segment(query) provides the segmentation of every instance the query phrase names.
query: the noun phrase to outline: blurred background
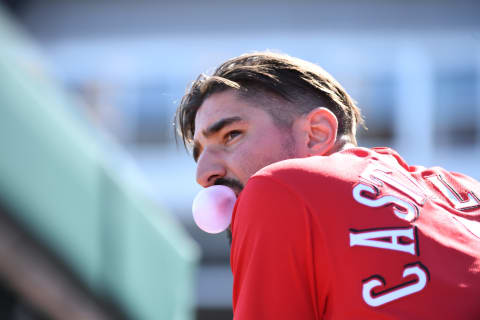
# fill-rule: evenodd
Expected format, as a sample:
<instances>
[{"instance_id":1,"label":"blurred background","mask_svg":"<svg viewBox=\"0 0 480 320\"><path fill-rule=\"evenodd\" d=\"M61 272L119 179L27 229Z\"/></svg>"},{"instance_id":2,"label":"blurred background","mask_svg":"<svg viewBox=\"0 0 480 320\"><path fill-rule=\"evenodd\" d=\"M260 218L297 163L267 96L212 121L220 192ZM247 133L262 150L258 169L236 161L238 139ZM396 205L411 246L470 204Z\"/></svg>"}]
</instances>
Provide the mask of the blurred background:
<instances>
[{"instance_id":1,"label":"blurred background","mask_svg":"<svg viewBox=\"0 0 480 320\"><path fill-rule=\"evenodd\" d=\"M57 1L11 0L0 4L0 247L0 319L231 319L231 274L229 266L229 248L225 235L208 235L194 227L190 210L192 199L200 189L195 182L195 165L181 144L176 145L172 125L174 112L188 84L202 72L211 71L225 59L247 52L267 49L293 55L319 64L339 80L363 110L368 130L359 130L360 146L387 146L395 148L409 164L438 165L480 179L480 2L472 0L419 0L259 1L169 1L137 0Z\"/></svg>"}]
</instances>

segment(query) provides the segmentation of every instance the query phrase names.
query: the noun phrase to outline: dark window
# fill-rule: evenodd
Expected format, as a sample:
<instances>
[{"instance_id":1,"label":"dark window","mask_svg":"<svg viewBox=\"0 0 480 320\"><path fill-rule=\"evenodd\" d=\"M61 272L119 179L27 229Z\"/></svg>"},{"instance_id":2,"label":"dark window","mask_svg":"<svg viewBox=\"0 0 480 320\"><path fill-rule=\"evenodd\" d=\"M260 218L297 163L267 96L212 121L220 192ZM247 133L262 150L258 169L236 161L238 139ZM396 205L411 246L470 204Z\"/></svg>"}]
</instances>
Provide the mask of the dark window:
<instances>
[{"instance_id":1,"label":"dark window","mask_svg":"<svg viewBox=\"0 0 480 320\"><path fill-rule=\"evenodd\" d=\"M435 145L440 147L467 146L477 143L479 127L479 118L477 104L479 103L477 100L478 76L473 69L466 69L444 70L439 70L435 75L435 90L436 94L435 101Z\"/></svg>"}]
</instances>

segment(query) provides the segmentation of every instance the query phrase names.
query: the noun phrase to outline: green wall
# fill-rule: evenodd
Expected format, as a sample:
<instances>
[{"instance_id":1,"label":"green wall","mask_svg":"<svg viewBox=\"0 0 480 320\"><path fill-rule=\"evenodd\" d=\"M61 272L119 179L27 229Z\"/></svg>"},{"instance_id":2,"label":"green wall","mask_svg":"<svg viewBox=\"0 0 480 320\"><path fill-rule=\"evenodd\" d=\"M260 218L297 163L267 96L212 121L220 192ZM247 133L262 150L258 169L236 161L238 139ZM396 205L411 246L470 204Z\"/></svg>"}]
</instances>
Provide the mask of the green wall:
<instances>
[{"instance_id":1,"label":"green wall","mask_svg":"<svg viewBox=\"0 0 480 320\"><path fill-rule=\"evenodd\" d=\"M67 95L49 74L46 62L32 43L0 7L0 200L16 214L15 218L40 239L70 267L86 285L100 296L109 296L129 312L133 319L192 319L194 315L193 287L195 270L199 253L197 245L191 240L178 222L167 212L151 201L140 176L113 143L99 138L94 128L90 128L76 107L73 99Z\"/></svg>"}]
</instances>

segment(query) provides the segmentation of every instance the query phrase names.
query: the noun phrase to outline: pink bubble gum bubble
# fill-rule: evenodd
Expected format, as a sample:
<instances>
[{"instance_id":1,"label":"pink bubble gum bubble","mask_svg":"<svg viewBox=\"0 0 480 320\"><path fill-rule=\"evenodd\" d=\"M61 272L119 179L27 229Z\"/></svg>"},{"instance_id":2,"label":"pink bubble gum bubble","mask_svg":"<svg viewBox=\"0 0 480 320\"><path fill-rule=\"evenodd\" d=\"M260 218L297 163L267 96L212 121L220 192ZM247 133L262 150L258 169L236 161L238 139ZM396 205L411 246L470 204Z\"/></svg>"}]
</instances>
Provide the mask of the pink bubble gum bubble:
<instances>
[{"instance_id":1,"label":"pink bubble gum bubble","mask_svg":"<svg viewBox=\"0 0 480 320\"><path fill-rule=\"evenodd\" d=\"M192 207L193 217L195 222L199 228L208 233L219 233L227 229L230 224L234 207L236 200L236 195L231 188L221 185L215 185L204 189L199 192L193 201Z\"/></svg>"}]
</instances>

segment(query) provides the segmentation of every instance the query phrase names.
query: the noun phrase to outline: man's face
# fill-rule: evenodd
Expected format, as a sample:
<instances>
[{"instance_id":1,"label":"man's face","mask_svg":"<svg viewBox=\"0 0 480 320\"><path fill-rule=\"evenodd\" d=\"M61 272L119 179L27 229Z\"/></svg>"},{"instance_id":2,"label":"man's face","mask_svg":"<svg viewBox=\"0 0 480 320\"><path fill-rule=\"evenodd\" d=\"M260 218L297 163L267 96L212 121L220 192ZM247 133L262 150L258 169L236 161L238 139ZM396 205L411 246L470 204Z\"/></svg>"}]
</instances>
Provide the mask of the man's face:
<instances>
[{"instance_id":1,"label":"man's face","mask_svg":"<svg viewBox=\"0 0 480 320\"><path fill-rule=\"evenodd\" d=\"M251 102L238 96L233 89L210 95L203 103L196 114L194 138L194 157L197 162L197 182L204 187L208 187L214 184L225 184L233 189L238 194L251 176L260 169L272 163L291 158L297 156L294 129L278 127L268 113Z\"/></svg>"}]
</instances>

